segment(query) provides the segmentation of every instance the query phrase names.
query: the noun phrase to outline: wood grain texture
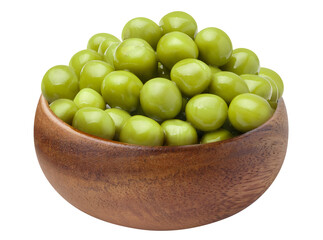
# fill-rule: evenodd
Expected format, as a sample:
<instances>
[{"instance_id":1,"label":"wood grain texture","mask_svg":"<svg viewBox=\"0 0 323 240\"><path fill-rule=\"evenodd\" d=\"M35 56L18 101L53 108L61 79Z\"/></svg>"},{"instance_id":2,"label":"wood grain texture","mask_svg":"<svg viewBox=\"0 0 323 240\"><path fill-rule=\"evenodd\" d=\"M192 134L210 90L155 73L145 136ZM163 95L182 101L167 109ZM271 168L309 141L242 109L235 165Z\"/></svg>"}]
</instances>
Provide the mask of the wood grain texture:
<instances>
[{"instance_id":1,"label":"wood grain texture","mask_svg":"<svg viewBox=\"0 0 323 240\"><path fill-rule=\"evenodd\" d=\"M228 217L244 209L262 195L275 179L283 163L287 147L288 133L288 121L284 102L282 98L274 115L268 122L256 129L240 136L220 142L207 144L176 147L154 147L138 146L100 139L78 131L63 122L54 115L49 108L46 100L41 96L36 112L34 128L34 137L36 153L41 167L48 180L60 195L77 208L97 218L113 223L134 228L158 230L185 229L214 222Z\"/></svg>"}]
</instances>

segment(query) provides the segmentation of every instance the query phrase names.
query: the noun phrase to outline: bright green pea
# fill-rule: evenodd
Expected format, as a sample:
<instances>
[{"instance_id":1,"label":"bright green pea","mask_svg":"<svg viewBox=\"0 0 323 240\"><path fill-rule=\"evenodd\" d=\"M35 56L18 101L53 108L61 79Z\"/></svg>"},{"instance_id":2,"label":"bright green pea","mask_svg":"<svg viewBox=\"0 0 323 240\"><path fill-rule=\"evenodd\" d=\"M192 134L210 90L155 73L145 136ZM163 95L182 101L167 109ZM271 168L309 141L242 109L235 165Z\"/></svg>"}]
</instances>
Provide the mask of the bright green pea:
<instances>
[{"instance_id":1,"label":"bright green pea","mask_svg":"<svg viewBox=\"0 0 323 240\"><path fill-rule=\"evenodd\" d=\"M102 83L101 90L102 95L106 103L111 107L116 108L120 108L128 112L132 112L136 110L139 104L139 97L140 91L143 85L139 78L131 72L125 71L115 71L108 74L104 79Z\"/></svg>"},{"instance_id":2,"label":"bright green pea","mask_svg":"<svg viewBox=\"0 0 323 240\"><path fill-rule=\"evenodd\" d=\"M73 69L68 66L62 65L58 65L49 69L45 74L42 80L41 87L42 93L43 95L49 103L61 98L69 99L73 99L79 90L79 86L77 77Z\"/></svg>"},{"instance_id":3,"label":"bright green pea","mask_svg":"<svg viewBox=\"0 0 323 240\"><path fill-rule=\"evenodd\" d=\"M73 68L78 78L80 75L80 73L84 65L88 62L92 60L102 60L102 56L95 51L94 50L86 49L87 50L82 50L73 55L69 63L69 66Z\"/></svg>"},{"instance_id":4,"label":"bright green pea","mask_svg":"<svg viewBox=\"0 0 323 240\"><path fill-rule=\"evenodd\" d=\"M170 70L175 64L181 60L188 58L198 58L198 49L194 41L187 35L181 32L171 32L164 35L159 41L157 45L157 55L160 62Z\"/></svg>"},{"instance_id":5,"label":"bright green pea","mask_svg":"<svg viewBox=\"0 0 323 240\"><path fill-rule=\"evenodd\" d=\"M127 22L123 29L122 34L122 39L124 40L130 38L140 38L146 41L150 44L153 49L156 49L157 44L159 40L162 35L162 32L160 28L156 23L151 20L147 18L142 17L138 17L131 20Z\"/></svg>"},{"instance_id":6,"label":"bright green pea","mask_svg":"<svg viewBox=\"0 0 323 240\"><path fill-rule=\"evenodd\" d=\"M82 69L80 75L80 82L79 80L80 89L86 88L90 88L98 92L99 93L101 93L101 88L102 82L105 76L109 73L115 70L114 69L110 64L109 64L103 61L96 60L92 60L92 61L87 62Z\"/></svg>"},{"instance_id":7,"label":"bright green pea","mask_svg":"<svg viewBox=\"0 0 323 240\"><path fill-rule=\"evenodd\" d=\"M226 102L220 97L212 94L201 94L195 96L189 100L186 106L186 111L185 109L187 121L191 123L196 129L203 131L213 131L221 127L225 121L227 117L227 113L228 109Z\"/></svg>"},{"instance_id":8,"label":"bright green pea","mask_svg":"<svg viewBox=\"0 0 323 240\"><path fill-rule=\"evenodd\" d=\"M120 133L122 128L124 124L131 116L129 113L121 109L113 108L109 109L106 109L105 112L107 112L114 122L115 124L115 135L114 139L117 140L119 140Z\"/></svg>"},{"instance_id":9,"label":"bright green pea","mask_svg":"<svg viewBox=\"0 0 323 240\"><path fill-rule=\"evenodd\" d=\"M211 79L211 71L208 65L199 60L195 59L185 59L180 61L175 64L171 71L171 80L174 81L183 94L187 96L193 96L202 92L207 88L210 83Z\"/></svg>"},{"instance_id":10,"label":"bright green pea","mask_svg":"<svg viewBox=\"0 0 323 240\"><path fill-rule=\"evenodd\" d=\"M248 86L247 85L241 77L231 72L222 71L212 75L212 79L209 88L209 92L217 95L224 99L228 104L231 102L234 97L240 94L249 92Z\"/></svg>"},{"instance_id":11,"label":"bright green pea","mask_svg":"<svg viewBox=\"0 0 323 240\"><path fill-rule=\"evenodd\" d=\"M123 126L120 133L120 141L132 144L151 146L159 146L163 145L164 138L164 134L163 130L159 124L154 120L144 116L136 115L128 119Z\"/></svg>"},{"instance_id":12,"label":"bright green pea","mask_svg":"<svg viewBox=\"0 0 323 240\"><path fill-rule=\"evenodd\" d=\"M140 93L140 103L143 110L146 115L152 118L157 121L160 121L173 118L180 112L182 105L182 97L180 92L177 86L173 82L163 78L155 78L146 82L143 86Z\"/></svg>"},{"instance_id":13,"label":"bright green pea","mask_svg":"<svg viewBox=\"0 0 323 240\"><path fill-rule=\"evenodd\" d=\"M115 134L115 125L112 119L109 115L109 114L102 110L97 108L89 107L86 107L79 109L76 113L73 120L73 127L83 132L99 137L106 139L113 139L113 138Z\"/></svg>"},{"instance_id":14,"label":"bright green pea","mask_svg":"<svg viewBox=\"0 0 323 240\"><path fill-rule=\"evenodd\" d=\"M98 49L100 45L103 41L107 39L111 39L113 41L120 41L119 39L112 35L107 33L99 33L94 35L89 39L87 47L87 49L92 49L90 50L98 51Z\"/></svg>"},{"instance_id":15,"label":"bright green pea","mask_svg":"<svg viewBox=\"0 0 323 240\"><path fill-rule=\"evenodd\" d=\"M218 129L218 130L210 132L205 133L202 138L201 140L201 144L216 142L221 141L232 138L233 136L228 130L222 129Z\"/></svg>"},{"instance_id":16,"label":"bright green pea","mask_svg":"<svg viewBox=\"0 0 323 240\"><path fill-rule=\"evenodd\" d=\"M179 11L175 11L167 14L160 20L159 24L162 30L163 34L163 35L170 32L177 31L182 32L186 34L193 39L197 31L197 24L193 17L190 15L184 12Z\"/></svg>"},{"instance_id":17,"label":"bright green pea","mask_svg":"<svg viewBox=\"0 0 323 240\"><path fill-rule=\"evenodd\" d=\"M170 119L172 120L167 120L162 123L161 126L165 134L165 145L172 146L190 145L195 144L197 143L198 139L197 133L194 127L189 123L181 120L175 119Z\"/></svg>"},{"instance_id":18,"label":"bright green pea","mask_svg":"<svg viewBox=\"0 0 323 240\"><path fill-rule=\"evenodd\" d=\"M74 116L78 109L74 102L72 100L68 99L57 99L49 105L50 109L53 111L56 116L66 123L71 125L73 120Z\"/></svg>"},{"instance_id":19,"label":"bright green pea","mask_svg":"<svg viewBox=\"0 0 323 240\"><path fill-rule=\"evenodd\" d=\"M270 69L266 68L260 68L259 75L263 77L269 78L275 82L277 86L278 92L277 99L281 98L283 94L284 90L284 85L282 80L280 76L274 71Z\"/></svg>"},{"instance_id":20,"label":"bright green pea","mask_svg":"<svg viewBox=\"0 0 323 240\"><path fill-rule=\"evenodd\" d=\"M211 71L212 75L222 71L222 70L217 67L212 67L214 66L209 65L209 67Z\"/></svg>"},{"instance_id":21,"label":"bright green pea","mask_svg":"<svg viewBox=\"0 0 323 240\"><path fill-rule=\"evenodd\" d=\"M257 95L250 93L246 93L238 96L233 99L229 107L228 114L229 119L234 128L241 132L245 132L249 131L258 127L267 121L272 115L274 111L269 104L265 99Z\"/></svg>"},{"instance_id":22,"label":"bright green pea","mask_svg":"<svg viewBox=\"0 0 323 240\"><path fill-rule=\"evenodd\" d=\"M227 34L223 31L217 28L213 27L209 27L202 30L197 34L195 38L195 42L198 47L200 56L198 57L207 64L217 67L224 65L228 62L232 54L232 44L230 39Z\"/></svg>"},{"instance_id":23,"label":"bright green pea","mask_svg":"<svg viewBox=\"0 0 323 240\"><path fill-rule=\"evenodd\" d=\"M165 67L161 62L158 62L157 76L163 78L170 79L170 70Z\"/></svg>"},{"instance_id":24,"label":"bright green pea","mask_svg":"<svg viewBox=\"0 0 323 240\"><path fill-rule=\"evenodd\" d=\"M101 42L100 46L99 44L98 52L99 54L104 55L105 52L108 48L109 47L113 44L117 43L118 45L121 41L119 39L115 38L116 39L110 38L108 38Z\"/></svg>"},{"instance_id":25,"label":"bright green pea","mask_svg":"<svg viewBox=\"0 0 323 240\"><path fill-rule=\"evenodd\" d=\"M121 44L119 43L112 43L106 50L103 56L105 62L106 62L112 66L114 67L114 58L115 52L118 47Z\"/></svg>"},{"instance_id":26,"label":"bright green pea","mask_svg":"<svg viewBox=\"0 0 323 240\"><path fill-rule=\"evenodd\" d=\"M240 75L240 76L245 82L248 86L250 93L253 93L262 97L267 100L268 100L271 98L272 94L272 88L270 82L266 79L258 75L248 74L242 74L244 75Z\"/></svg>"},{"instance_id":27,"label":"bright green pea","mask_svg":"<svg viewBox=\"0 0 323 240\"><path fill-rule=\"evenodd\" d=\"M94 90L90 88L82 88L75 97L74 100L75 103L78 108L91 107L102 109L104 110L106 107L103 97L97 92Z\"/></svg>"},{"instance_id":28,"label":"bright green pea","mask_svg":"<svg viewBox=\"0 0 323 240\"><path fill-rule=\"evenodd\" d=\"M270 84L272 88L272 93L271 98L268 100L272 106L272 103L274 107L275 103L277 103L279 95L279 92L278 87L275 81L271 78L264 75L258 75L266 79Z\"/></svg>"}]
</instances>

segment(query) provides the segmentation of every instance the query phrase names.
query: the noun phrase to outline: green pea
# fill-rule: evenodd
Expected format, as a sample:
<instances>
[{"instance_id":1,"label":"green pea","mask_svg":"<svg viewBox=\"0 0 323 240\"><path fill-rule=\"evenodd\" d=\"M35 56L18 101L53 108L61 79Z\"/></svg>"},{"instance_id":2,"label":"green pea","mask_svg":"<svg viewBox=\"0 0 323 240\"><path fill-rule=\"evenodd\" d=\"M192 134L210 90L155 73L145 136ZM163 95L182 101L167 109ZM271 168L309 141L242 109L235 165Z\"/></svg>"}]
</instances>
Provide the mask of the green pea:
<instances>
[{"instance_id":1,"label":"green pea","mask_svg":"<svg viewBox=\"0 0 323 240\"><path fill-rule=\"evenodd\" d=\"M123 126L120 133L120 141L132 144L144 145L149 146L159 146L163 145L164 137L164 133L160 125L154 120L144 116L136 115L128 119Z\"/></svg>"},{"instance_id":2,"label":"green pea","mask_svg":"<svg viewBox=\"0 0 323 240\"><path fill-rule=\"evenodd\" d=\"M140 103L143 110L146 115L152 118L157 121L160 121L173 118L180 112L182 104L182 97L180 92L177 86L173 82L163 78L155 78L146 82L143 86L140 93Z\"/></svg>"},{"instance_id":3,"label":"green pea","mask_svg":"<svg viewBox=\"0 0 323 240\"><path fill-rule=\"evenodd\" d=\"M163 34L163 35L170 32L177 31L182 32L186 34L193 39L197 31L197 24L193 17L190 15L184 12L179 11L175 11L167 14L160 20L159 24L162 30Z\"/></svg>"},{"instance_id":4,"label":"green pea","mask_svg":"<svg viewBox=\"0 0 323 240\"><path fill-rule=\"evenodd\" d=\"M79 93L75 96L74 101L75 103L78 108L91 107L102 109L104 110L106 105L105 104L103 97L97 92L94 90L90 88L84 88L79 91Z\"/></svg>"},{"instance_id":5,"label":"green pea","mask_svg":"<svg viewBox=\"0 0 323 240\"><path fill-rule=\"evenodd\" d=\"M228 104L231 102L234 97L240 94L249 92L248 86L247 85L242 78L235 74L231 72L222 71L212 75L212 79L209 88L209 92L217 95L224 99Z\"/></svg>"},{"instance_id":6,"label":"green pea","mask_svg":"<svg viewBox=\"0 0 323 240\"><path fill-rule=\"evenodd\" d=\"M163 78L170 79L170 70L165 67L161 62L158 62L157 76Z\"/></svg>"},{"instance_id":7,"label":"green pea","mask_svg":"<svg viewBox=\"0 0 323 240\"><path fill-rule=\"evenodd\" d=\"M189 123L181 120L173 119L171 120L167 120L162 123L161 126L165 134L165 145L172 146L189 145L196 144L198 140L197 132L196 131L194 127Z\"/></svg>"},{"instance_id":8,"label":"green pea","mask_svg":"<svg viewBox=\"0 0 323 240\"><path fill-rule=\"evenodd\" d=\"M146 41L150 44L153 49L156 49L157 44L162 34L160 27L154 22L151 20L147 18L142 17L138 17L131 20L127 22L123 29L122 34L122 38L123 40L131 38L140 38Z\"/></svg>"},{"instance_id":9,"label":"green pea","mask_svg":"<svg viewBox=\"0 0 323 240\"><path fill-rule=\"evenodd\" d=\"M73 69L68 66L62 65L58 65L49 69L45 74L42 80L41 87L42 93L46 100L50 103L60 98L73 99L79 90L79 86L77 77Z\"/></svg>"},{"instance_id":10,"label":"green pea","mask_svg":"<svg viewBox=\"0 0 323 240\"><path fill-rule=\"evenodd\" d=\"M103 41L107 39L111 39L113 41L120 41L119 39L112 35L107 33L99 33L94 35L89 39L87 47L87 49L92 49L90 50L98 51L98 49L100 45Z\"/></svg>"},{"instance_id":11,"label":"green pea","mask_svg":"<svg viewBox=\"0 0 323 240\"><path fill-rule=\"evenodd\" d=\"M272 94L270 100L269 98L269 102L270 102L275 105L275 103L277 103L279 95L279 92L278 87L275 81L271 78L264 75L258 75L260 76L267 80L270 84L272 88Z\"/></svg>"},{"instance_id":12,"label":"green pea","mask_svg":"<svg viewBox=\"0 0 323 240\"><path fill-rule=\"evenodd\" d=\"M111 107L116 108L120 108L128 112L132 112L136 110L138 106L139 102L139 97L140 91L143 85L139 78L131 72L125 71L115 71L108 74L104 79L102 83L101 90L102 95L106 103Z\"/></svg>"},{"instance_id":13,"label":"green pea","mask_svg":"<svg viewBox=\"0 0 323 240\"><path fill-rule=\"evenodd\" d=\"M113 121L109 114L102 110L97 108L89 107L86 107L79 109L76 113L73 120L73 127L83 132L99 137L106 139L113 139L115 132L115 126Z\"/></svg>"},{"instance_id":14,"label":"green pea","mask_svg":"<svg viewBox=\"0 0 323 240\"><path fill-rule=\"evenodd\" d=\"M120 133L122 128L124 124L131 116L129 113L121 109L113 108L109 108L111 109L106 109L105 112L107 112L114 122L115 126L115 134L114 138L115 140L119 140Z\"/></svg>"},{"instance_id":15,"label":"green pea","mask_svg":"<svg viewBox=\"0 0 323 240\"><path fill-rule=\"evenodd\" d=\"M259 75L263 77L269 78L275 82L277 86L278 92L278 94L277 99L281 98L283 94L284 90L284 85L282 80L280 76L274 71L270 69L266 68L260 68Z\"/></svg>"},{"instance_id":16,"label":"green pea","mask_svg":"<svg viewBox=\"0 0 323 240\"><path fill-rule=\"evenodd\" d=\"M68 99L57 99L49 105L50 109L53 111L56 116L66 123L71 125L73 120L74 116L78 109L74 102L72 100Z\"/></svg>"},{"instance_id":17,"label":"green pea","mask_svg":"<svg viewBox=\"0 0 323 240\"><path fill-rule=\"evenodd\" d=\"M119 39L115 38L116 39L108 38L104 40L104 42L103 40L99 46L98 51L99 54L104 55L105 52L108 48L109 47L113 44L117 43L118 45L121 41Z\"/></svg>"},{"instance_id":18,"label":"green pea","mask_svg":"<svg viewBox=\"0 0 323 240\"><path fill-rule=\"evenodd\" d=\"M197 34L195 38L195 42L198 47L200 56L198 57L207 64L217 67L222 66L228 62L232 54L232 44L230 39L227 34L223 31L217 28L213 27L209 27L202 30Z\"/></svg>"},{"instance_id":19,"label":"green pea","mask_svg":"<svg viewBox=\"0 0 323 240\"><path fill-rule=\"evenodd\" d=\"M222 71L222 70L217 67L212 67L214 66L209 65L209 67L211 71L212 75Z\"/></svg>"},{"instance_id":20,"label":"green pea","mask_svg":"<svg viewBox=\"0 0 323 240\"><path fill-rule=\"evenodd\" d=\"M268 100L271 98L272 94L272 88L270 82L264 78L258 75L248 74L242 74L244 75L240 75L240 76L245 82L248 86L250 93L252 93L260 96L267 100Z\"/></svg>"},{"instance_id":21,"label":"green pea","mask_svg":"<svg viewBox=\"0 0 323 240\"><path fill-rule=\"evenodd\" d=\"M232 138L233 136L228 130L222 129L221 128L215 131L209 132L208 132L204 134L201 140L201 144L216 142L221 141Z\"/></svg>"},{"instance_id":22,"label":"green pea","mask_svg":"<svg viewBox=\"0 0 323 240\"><path fill-rule=\"evenodd\" d=\"M102 56L95 51L94 50L86 49L87 50L82 50L73 55L69 63L69 66L73 68L78 78L80 75L81 70L86 63L92 60L102 60Z\"/></svg>"},{"instance_id":23,"label":"green pea","mask_svg":"<svg viewBox=\"0 0 323 240\"><path fill-rule=\"evenodd\" d=\"M187 35L181 32L171 32L164 35L159 41L157 45L157 55L160 62L170 70L175 64L181 60L188 58L198 58L198 49L194 41Z\"/></svg>"},{"instance_id":24,"label":"green pea","mask_svg":"<svg viewBox=\"0 0 323 240\"><path fill-rule=\"evenodd\" d=\"M187 121L191 123L196 129L203 131L213 131L221 127L225 121L227 117L227 113L228 109L226 102L220 97L212 94L201 94L195 96L189 100L186 106L186 111L185 109Z\"/></svg>"},{"instance_id":25,"label":"green pea","mask_svg":"<svg viewBox=\"0 0 323 240\"><path fill-rule=\"evenodd\" d=\"M102 82L105 76L109 73L115 70L114 69L110 64L109 64L103 61L96 60L92 60L92 61L87 62L82 69L80 75L80 82L79 80L80 89L87 88L91 88L99 93L101 93L101 88Z\"/></svg>"},{"instance_id":26,"label":"green pea","mask_svg":"<svg viewBox=\"0 0 323 240\"><path fill-rule=\"evenodd\" d=\"M246 93L238 96L233 99L229 107L228 114L229 119L234 128L241 132L246 132L254 129L260 126L266 122L272 115L274 111L269 104L265 99L257 95L250 93Z\"/></svg>"},{"instance_id":27,"label":"green pea","mask_svg":"<svg viewBox=\"0 0 323 240\"><path fill-rule=\"evenodd\" d=\"M114 67L114 60L115 52L118 47L121 44L119 43L112 43L106 50L103 56L105 62L107 62L109 64L113 67Z\"/></svg>"}]
</instances>

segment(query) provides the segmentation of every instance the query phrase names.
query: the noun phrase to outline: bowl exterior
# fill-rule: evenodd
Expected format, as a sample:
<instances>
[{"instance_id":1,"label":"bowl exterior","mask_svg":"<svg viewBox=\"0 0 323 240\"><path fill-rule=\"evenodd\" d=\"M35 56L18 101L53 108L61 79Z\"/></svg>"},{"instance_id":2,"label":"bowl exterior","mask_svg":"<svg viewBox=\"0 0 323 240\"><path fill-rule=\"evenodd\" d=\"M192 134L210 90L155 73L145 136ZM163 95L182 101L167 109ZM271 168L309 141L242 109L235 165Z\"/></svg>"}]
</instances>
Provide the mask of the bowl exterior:
<instances>
[{"instance_id":1,"label":"bowl exterior","mask_svg":"<svg viewBox=\"0 0 323 240\"><path fill-rule=\"evenodd\" d=\"M112 223L135 228L157 230L183 229L211 223L228 217L244 209L262 195L275 179L283 163L287 148L288 132L288 123L285 105L283 99L279 101L276 112L270 120L258 128L235 138L215 143L176 147L154 147L138 146L100 139L77 131L57 118L49 108L46 100L41 96L36 112L34 127L34 137L35 147L39 163L47 179L60 195L77 208L95 217Z\"/></svg>"}]
</instances>

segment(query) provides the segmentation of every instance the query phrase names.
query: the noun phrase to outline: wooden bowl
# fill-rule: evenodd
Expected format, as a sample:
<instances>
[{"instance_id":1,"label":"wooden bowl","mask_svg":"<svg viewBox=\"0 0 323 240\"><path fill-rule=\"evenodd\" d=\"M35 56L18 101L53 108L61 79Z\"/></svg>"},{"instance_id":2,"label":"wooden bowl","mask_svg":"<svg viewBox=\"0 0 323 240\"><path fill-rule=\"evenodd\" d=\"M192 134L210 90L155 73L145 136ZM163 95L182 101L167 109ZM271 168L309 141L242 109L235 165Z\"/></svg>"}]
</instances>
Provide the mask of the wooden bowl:
<instances>
[{"instance_id":1,"label":"wooden bowl","mask_svg":"<svg viewBox=\"0 0 323 240\"><path fill-rule=\"evenodd\" d=\"M48 180L60 195L77 208L97 218L116 224L135 228L157 230L168 230L189 228L214 222L228 217L244 209L262 195L275 179L282 165L286 152L288 136L288 122L284 100L280 100L276 111L272 118L259 128L234 138L220 142L206 144L175 147L151 147L126 144L94 137L76 130L59 119L52 113L46 100L41 95L36 112L34 128L34 137L36 153L41 167Z\"/></svg>"}]
</instances>

